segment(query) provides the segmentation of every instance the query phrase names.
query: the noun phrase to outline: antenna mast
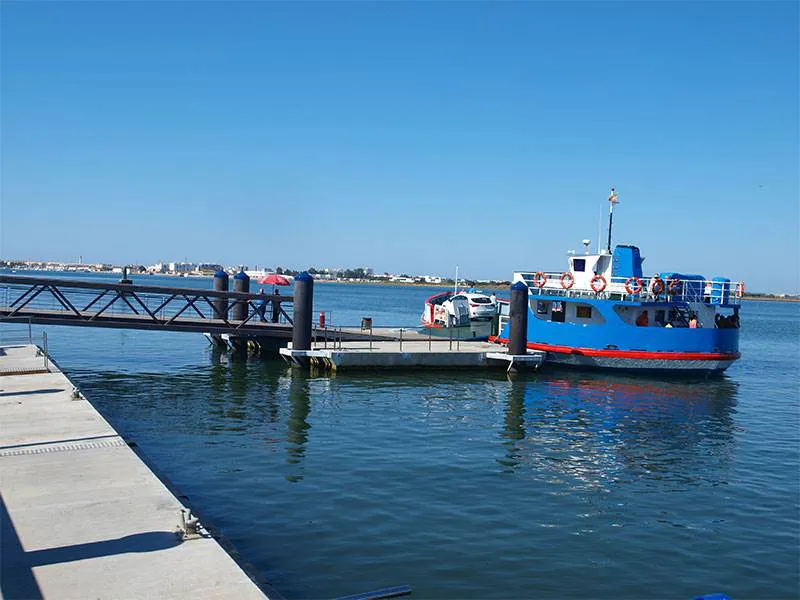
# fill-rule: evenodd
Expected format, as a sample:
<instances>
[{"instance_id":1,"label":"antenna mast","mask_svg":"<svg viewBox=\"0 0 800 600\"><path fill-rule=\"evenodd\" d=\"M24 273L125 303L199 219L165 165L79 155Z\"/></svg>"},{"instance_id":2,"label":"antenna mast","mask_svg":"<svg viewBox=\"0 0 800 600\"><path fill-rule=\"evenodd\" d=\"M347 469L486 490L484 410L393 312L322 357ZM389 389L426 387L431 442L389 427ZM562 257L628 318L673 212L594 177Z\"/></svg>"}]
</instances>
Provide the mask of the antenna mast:
<instances>
[{"instance_id":1,"label":"antenna mast","mask_svg":"<svg viewBox=\"0 0 800 600\"><path fill-rule=\"evenodd\" d=\"M609 207L609 220L608 237L607 250L610 255L611 252L612 234L613 214L613 210L614 206L618 203L618 196L613 186L611 189L611 193L608 198L610 204Z\"/></svg>"}]
</instances>

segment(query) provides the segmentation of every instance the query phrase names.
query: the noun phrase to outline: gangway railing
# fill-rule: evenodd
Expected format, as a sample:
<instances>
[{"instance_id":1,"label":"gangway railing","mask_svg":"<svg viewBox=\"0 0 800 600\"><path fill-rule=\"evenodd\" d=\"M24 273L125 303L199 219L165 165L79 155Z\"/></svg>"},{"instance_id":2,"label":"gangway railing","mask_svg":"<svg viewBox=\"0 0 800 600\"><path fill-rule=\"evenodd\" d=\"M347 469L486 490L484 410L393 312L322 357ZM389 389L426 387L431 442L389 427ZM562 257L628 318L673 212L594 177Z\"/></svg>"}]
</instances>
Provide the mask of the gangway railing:
<instances>
[{"instance_id":1,"label":"gangway railing","mask_svg":"<svg viewBox=\"0 0 800 600\"><path fill-rule=\"evenodd\" d=\"M527 284L531 295L561 296L568 298L611 299L624 302L697 302L725 306L740 305L744 292L744 284L740 281L727 281L675 278L655 276L638 278L634 277L612 277L608 279L597 276L589 278L588 287L580 286L571 278L560 272L523 272L514 274Z\"/></svg>"},{"instance_id":2,"label":"gangway railing","mask_svg":"<svg viewBox=\"0 0 800 600\"><path fill-rule=\"evenodd\" d=\"M186 287L168 287L121 283L0 275L0 316L6 320L16 317L25 317L36 323L71 324L177 330L243 332L292 325L292 315L287 309L293 307L293 297L275 294L258 294Z\"/></svg>"}]
</instances>

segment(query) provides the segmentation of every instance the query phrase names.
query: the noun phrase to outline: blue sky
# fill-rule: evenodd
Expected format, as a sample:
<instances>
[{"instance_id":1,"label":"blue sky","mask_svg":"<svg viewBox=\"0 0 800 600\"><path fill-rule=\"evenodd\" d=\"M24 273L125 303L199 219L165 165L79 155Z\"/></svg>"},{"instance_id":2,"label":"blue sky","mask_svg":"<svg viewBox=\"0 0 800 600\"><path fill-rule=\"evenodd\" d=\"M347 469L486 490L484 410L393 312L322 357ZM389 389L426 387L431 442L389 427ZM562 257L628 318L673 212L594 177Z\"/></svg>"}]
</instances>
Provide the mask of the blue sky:
<instances>
[{"instance_id":1,"label":"blue sky","mask_svg":"<svg viewBox=\"0 0 800 600\"><path fill-rule=\"evenodd\" d=\"M566 250L580 248L581 238L595 239L610 185L618 188L622 202L615 216L616 241L638 244L647 258L645 271L672 270L746 279L749 290L796 291L800 288L798 157L798 4L793 2L588 3L276 2L4 2L2 8L2 209L0 253L6 258L133 262L185 259L300 267L370 265L381 271L451 274L457 263L467 277L509 277L514 269L563 269Z\"/></svg>"}]
</instances>

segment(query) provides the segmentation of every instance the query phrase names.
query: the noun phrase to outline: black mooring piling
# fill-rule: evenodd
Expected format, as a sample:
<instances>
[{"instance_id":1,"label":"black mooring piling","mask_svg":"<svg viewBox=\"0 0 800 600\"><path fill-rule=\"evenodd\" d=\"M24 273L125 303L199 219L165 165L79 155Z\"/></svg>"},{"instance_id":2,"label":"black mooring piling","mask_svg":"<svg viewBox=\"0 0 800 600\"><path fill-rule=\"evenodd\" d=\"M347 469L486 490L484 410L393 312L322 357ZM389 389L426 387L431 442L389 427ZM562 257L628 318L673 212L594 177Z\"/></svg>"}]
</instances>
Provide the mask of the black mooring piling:
<instances>
[{"instance_id":1,"label":"black mooring piling","mask_svg":"<svg viewBox=\"0 0 800 600\"><path fill-rule=\"evenodd\" d=\"M511 297L510 308L508 354L513 355L526 355L527 345L528 296L528 286L519 280L511 288Z\"/></svg>"},{"instance_id":2,"label":"black mooring piling","mask_svg":"<svg viewBox=\"0 0 800 600\"><path fill-rule=\"evenodd\" d=\"M221 269L214 274L214 290L227 292L229 289L229 280L228 273ZM228 298L215 298L213 302L215 318L222 319L228 319Z\"/></svg>"},{"instance_id":3,"label":"black mooring piling","mask_svg":"<svg viewBox=\"0 0 800 600\"><path fill-rule=\"evenodd\" d=\"M293 324L292 349L297 350L311 350L312 330L313 286L313 278L307 271L295 276L294 295Z\"/></svg>"},{"instance_id":4,"label":"black mooring piling","mask_svg":"<svg viewBox=\"0 0 800 600\"><path fill-rule=\"evenodd\" d=\"M248 275L241 269L240 272L236 273L233 278L233 291L238 292L249 293L250 279ZM235 301L231 311L231 320L243 320L247 319L248 313L248 305L247 301L241 300Z\"/></svg>"}]
</instances>

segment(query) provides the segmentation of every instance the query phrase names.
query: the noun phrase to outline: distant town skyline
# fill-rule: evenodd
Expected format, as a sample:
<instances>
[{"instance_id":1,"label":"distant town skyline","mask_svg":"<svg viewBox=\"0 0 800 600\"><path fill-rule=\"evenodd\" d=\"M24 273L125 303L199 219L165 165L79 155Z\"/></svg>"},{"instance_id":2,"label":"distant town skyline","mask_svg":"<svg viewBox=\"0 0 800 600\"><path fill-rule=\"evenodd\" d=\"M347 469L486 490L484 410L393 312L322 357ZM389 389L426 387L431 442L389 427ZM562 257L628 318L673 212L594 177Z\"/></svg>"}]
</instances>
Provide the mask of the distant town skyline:
<instances>
[{"instance_id":1,"label":"distant town skyline","mask_svg":"<svg viewBox=\"0 0 800 600\"><path fill-rule=\"evenodd\" d=\"M581 251L581 239L604 240L610 187L618 189L614 241L641 247L647 272L672 271L744 279L747 289L800 292L800 156L798 134L798 4L794 2L599 2L583 3L529 2L488 3L90 2L6 2L2 8L0 256L147 263L170 257L214 257L226 264L370 264L382 272L453 273L456 266L474 278L508 278L514 270L564 270L567 250Z\"/></svg>"},{"instance_id":2,"label":"distant town skyline","mask_svg":"<svg viewBox=\"0 0 800 600\"><path fill-rule=\"evenodd\" d=\"M386 272L377 272L371 267L342 267L316 266L301 267L274 265L243 264L227 265L221 263L207 262L173 261L148 264L137 262L122 264L116 264L107 262L61 261L52 261L31 259L23 260L0 259L0 269L64 272L123 273L136 274L191 275L212 276L221 269L233 274L240 270L253 277L274 273L293 276L305 271L322 281L361 280L375 280L404 283L451 284L455 283L455 276L415 273L408 271L394 273ZM462 284L511 282L503 278L492 278L482 279L458 276L458 281Z\"/></svg>"}]
</instances>

